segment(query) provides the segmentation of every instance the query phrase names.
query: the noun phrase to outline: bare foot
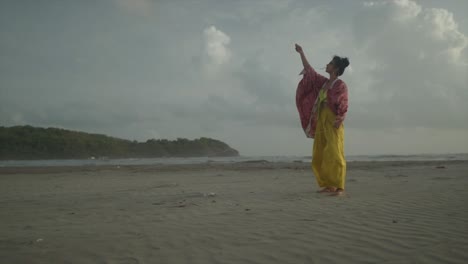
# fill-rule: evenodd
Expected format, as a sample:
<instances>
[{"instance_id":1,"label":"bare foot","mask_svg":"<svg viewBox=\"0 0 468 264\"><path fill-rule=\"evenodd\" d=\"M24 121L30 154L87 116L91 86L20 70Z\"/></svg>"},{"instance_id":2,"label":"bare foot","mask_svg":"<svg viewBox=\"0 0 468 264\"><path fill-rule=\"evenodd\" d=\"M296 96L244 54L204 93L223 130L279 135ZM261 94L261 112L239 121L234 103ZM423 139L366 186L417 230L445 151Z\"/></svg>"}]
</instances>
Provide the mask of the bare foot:
<instances>
[{"instance_id":1,"label":"bare foot","mask_svg":"<svg viewBox=\"0 0 468 264\"><path fill-rule=\"evenodd\" d=\"M337 188L337 189L329 195L334 196L343 196L345 194L344 189L340 188Z\"/></svg>"},{"instance_id":2,"label":"bare foot","mask_svg":"<svg viewBox=\"0 0 468 264\"><path fill-rule=\"evenodd\" d=\"M320 193L332 193L336 192L336 188L332 187L326 187L322 189L316 192Z\"/></svg>"}]
</instances>

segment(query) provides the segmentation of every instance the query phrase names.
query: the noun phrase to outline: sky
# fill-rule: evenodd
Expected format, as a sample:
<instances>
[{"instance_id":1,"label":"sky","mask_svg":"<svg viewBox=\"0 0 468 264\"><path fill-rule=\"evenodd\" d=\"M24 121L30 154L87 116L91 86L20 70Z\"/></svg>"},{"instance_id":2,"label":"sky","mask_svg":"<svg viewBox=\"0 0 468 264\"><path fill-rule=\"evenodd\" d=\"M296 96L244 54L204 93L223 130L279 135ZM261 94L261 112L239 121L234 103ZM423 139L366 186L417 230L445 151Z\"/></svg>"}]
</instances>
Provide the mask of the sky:
<instances>
[{"instance_id":1,"label":"sky","mask_svg":"<svg viewBox=\"0 0 468 264\"><path fill-rule=\"evenodd\" d=\"M0 126L29 125L44 127L57 127L141 141L153 138L171 139L209 137L222 140L246 156L311 155L313 140L306 138L301 126L295 103L295 93L302 68L300 59L294 48L295 42L302 46L312 66L320 73L327 76L323 69L335 54L349 58L350 66L340 78L347 83L349 92L349 108L345 123L345 155L411 154L430 153L468 153L468 0L377 1L341 0L116 0L82 1L68 0L32 1L2 0L0 6Z\"/></svg>"}]
</instances>

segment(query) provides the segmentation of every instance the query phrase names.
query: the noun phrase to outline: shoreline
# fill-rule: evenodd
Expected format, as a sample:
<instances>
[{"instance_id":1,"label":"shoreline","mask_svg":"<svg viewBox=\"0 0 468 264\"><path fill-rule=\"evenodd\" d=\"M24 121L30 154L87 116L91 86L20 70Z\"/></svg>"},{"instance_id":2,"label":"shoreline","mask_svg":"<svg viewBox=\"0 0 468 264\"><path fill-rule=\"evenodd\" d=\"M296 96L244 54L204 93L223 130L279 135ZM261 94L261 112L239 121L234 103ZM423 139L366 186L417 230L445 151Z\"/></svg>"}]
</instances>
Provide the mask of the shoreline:
<instances>
[{"instance_id":1,"label":"shoreline","mask_svg":"<svg viewBox=\"0 0 468 264\"><path fill-rule=\"evenodd\" d=\"M194 164L166 164L144 165L90 165L68 166L39 166L13 167L0 167L0 175L11 174L40 174L55 173L80 172L119 171L130 171L136 169L140 171L164 171L187 170L205 170L209 169L232 170L253 169L257 170L268 169L310 169L310 162L271 162L264 160L247 161L230 163L221 163L209 162ZM426 161L353 161L347 162L347 170L362 169L366 169L387 167L430 166L442 166L449 165L468 164L467 160L430 160Z\"/></svg>"}]
</instances>

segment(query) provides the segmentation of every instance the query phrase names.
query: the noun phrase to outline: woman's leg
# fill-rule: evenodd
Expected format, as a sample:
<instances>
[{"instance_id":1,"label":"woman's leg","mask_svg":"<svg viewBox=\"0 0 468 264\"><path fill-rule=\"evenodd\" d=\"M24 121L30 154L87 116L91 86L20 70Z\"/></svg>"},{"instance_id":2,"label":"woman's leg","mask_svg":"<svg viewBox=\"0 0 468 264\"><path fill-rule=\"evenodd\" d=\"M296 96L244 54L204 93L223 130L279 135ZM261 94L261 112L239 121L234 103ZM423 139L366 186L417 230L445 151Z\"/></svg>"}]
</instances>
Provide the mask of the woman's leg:
<instances>
[{"instance_id":1,"label":"woman's leg","mask_svg":"<svg viewBox=\"0 0 468 264\"><path fill-rule=\"evenodd\" d=\"M338 129L334 127L335 116L329 108L324 111L327 117L327 122L325 122L323 135L327 143L322 152L322 165L321 170L323 177L327 177L325 181L327 185L336 187L336 192L343 192L345 187L346 166L346 162L344 154L344 128L342 124Z\"/></svg>"},{"instance_id":2,"label":"woman's leg","mask_svg":"<svg viewBox=\"0 0 468 264\"><path fill-rule=\"evenodd\" d=\"M321 171L321 167L323 162L323 149L325 145L325 142L321 132L317 133L316 134L314 140L313 146L312 163L312 168L313 174L314 174L318 185L323 188L325 188L318 192L324 192L330 186L327 186L322 177L323 175Z\"/></svg>"},{"instance_id":3,"label":"woman's leg","mask_svg":"<svg viewBox=\"0 0 468 264\"><path fill-rule=\"evenodd\" d=\"M336 191L336 185L332 182L328 176L329 173L325 167L326 163L326 150L329 144L326 133L327 131L327 120L328 116L326 111L324 111L326 107L322 106L319 110L317 124L314 141L313 147L312 164L312 169L318 184L322 189L317 192L322 193L332 193Z\"/></svg>"}]
</instances>

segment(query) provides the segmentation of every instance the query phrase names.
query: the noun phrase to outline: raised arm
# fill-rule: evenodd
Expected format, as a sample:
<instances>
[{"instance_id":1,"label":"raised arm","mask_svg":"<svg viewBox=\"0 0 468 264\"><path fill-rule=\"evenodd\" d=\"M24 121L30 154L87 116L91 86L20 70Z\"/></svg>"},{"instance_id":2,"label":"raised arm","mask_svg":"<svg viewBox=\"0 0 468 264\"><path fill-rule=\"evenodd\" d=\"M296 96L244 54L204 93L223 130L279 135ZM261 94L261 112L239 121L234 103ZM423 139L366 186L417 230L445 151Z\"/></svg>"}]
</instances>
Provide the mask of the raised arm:
<instances>
[{"instance_id":1,"label":"raised arm","mask_svg":"<svg viewBox=\"0 0 468 264\"><path fill-rule=\"evenodd\" d=\"M302 72L300 73L304 75L304 76L305 81L309 84L306 85L311 87L309 88L316 89L320 89L324 83L328 80L325 76L322 75L317 73L309 63L307 59L301 46L297 44L295 44L295 48L296 50L300 55L302 63L304 68Z\"/></svg>"},{"instance_id":2,"label":"raised arm","mask_svg":"<svg viewBox=\"0 0 468 264\"><path fill-rule=\"evenodd\" d=\"M308 137L314 137L315 130L316 124L316 117L313 113L314 106L320 90L323 85L328 79L321 75L316 72L311 66L307 60L301 47L297 43L295 46L296 51L300 54L302 62L304 68L302 72L303 76L298 85L296 91L296 104L299 114L302 126L305 132Z\"/></svg>"},{"instance_id":3,"label":"raised arm","mask_svg":"<svg viewBox=\"0 0 468 264\"><path fill-rule=\"evenodd\" d=\"M304 69L311 67L308 61L307 60L307 59L301 46L297 44L295 44L295 48L296 50L300 55L300 56Z\"/></svg>"}]
</instances>

